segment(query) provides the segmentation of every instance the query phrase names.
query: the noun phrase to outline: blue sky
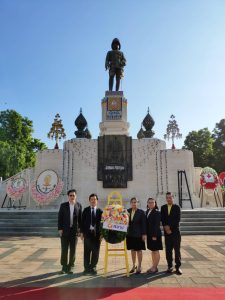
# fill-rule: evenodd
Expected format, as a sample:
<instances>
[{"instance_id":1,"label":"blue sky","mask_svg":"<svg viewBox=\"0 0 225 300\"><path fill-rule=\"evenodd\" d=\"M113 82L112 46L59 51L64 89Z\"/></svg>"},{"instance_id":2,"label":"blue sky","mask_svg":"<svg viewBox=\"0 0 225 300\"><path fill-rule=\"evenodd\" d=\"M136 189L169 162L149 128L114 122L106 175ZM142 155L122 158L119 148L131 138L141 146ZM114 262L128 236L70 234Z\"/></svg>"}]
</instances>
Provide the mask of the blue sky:
<instances>
[{"instance_id":1,"label":"blue sky","mask_svg":"<svg viewBox=\"0 0 225 300\"><path fill-rule=\"evenodd\" d=\"M162 139L165 132L170 115L174 113L184 138L190 131L207 127L212 131L216 122L225 117L224 101L225 97L225 0L219 0L116 0L112 1L102 0L0 0L0 110L13 109L34 121L34 136L44 141L51 149L55 144L46 137L56 113L60 113L68 139L74 138L75 127L74 123L81 106L94 139L98 136L101 117L101 101L108 86L108 75L104 68L105 55L109 49L113 38L118 37L127 60L123 85L124 94L128 101L128 120L130 124L130 134L135 138L148 107L155 121L155 137ZM177 147L181 147L184 139L176 142Z\"/></svg>"}]
</instances>

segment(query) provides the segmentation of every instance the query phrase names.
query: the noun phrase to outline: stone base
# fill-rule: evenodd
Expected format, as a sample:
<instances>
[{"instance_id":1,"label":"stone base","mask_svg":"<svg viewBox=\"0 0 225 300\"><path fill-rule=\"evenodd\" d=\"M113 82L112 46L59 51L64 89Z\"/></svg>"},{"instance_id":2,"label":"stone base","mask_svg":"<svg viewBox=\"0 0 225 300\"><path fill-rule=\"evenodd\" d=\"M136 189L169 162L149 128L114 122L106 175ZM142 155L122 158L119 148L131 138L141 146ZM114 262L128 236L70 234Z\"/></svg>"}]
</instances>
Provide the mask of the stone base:
<instances>
[{"instance_id":1,"label":"stone base","mask_svg":"<svg viewBox=\"0 0 225 300\"><path fill-rule=\"evenodd\" d=\"M106 91L105 96L102 100L102 121L99 126L100 128L100 136L107 135L129 135L128 128L129 130L129 124L127 121L127 101L124 96L122 91L118 92Z\"/></svg>"}]
</instances>

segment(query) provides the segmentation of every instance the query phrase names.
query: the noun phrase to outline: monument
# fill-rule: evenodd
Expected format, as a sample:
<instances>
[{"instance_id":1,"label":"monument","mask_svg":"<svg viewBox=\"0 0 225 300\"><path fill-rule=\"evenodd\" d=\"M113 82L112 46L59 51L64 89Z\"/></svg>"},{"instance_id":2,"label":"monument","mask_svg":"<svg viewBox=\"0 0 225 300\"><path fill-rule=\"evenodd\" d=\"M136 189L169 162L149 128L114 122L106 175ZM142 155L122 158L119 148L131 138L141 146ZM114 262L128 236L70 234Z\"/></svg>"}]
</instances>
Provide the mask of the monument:
<instances>
[{"instance_id":1,"label":"monument","mask_svg":"<svg viewBox=\"0 0 225 300\"><path fill-rule=\"evenodd\" d=\"M37 153L37 162L34 168L25 170L16 176L25 177L28 187L23 196L23 203L31 207L35 207L36 203L32 198L30 191L31 182L35 182L45 170L49 174L56 173L58 177L57 182L63 181L63 191L59 197L47 205L57 208L64 199L67 189L77 188L79 202L85 206L91 193L97 193L99 197L99 205L103 207L107 204L107 197L110 192L116 191L122 194L125 204L128 208L130 198L134 196L139 199L141 208L145 209L148 196L156 199L159 206L165 201L165 195L168 190L174 193L176 202L178 202L178 171L185 170L190 194L195 208L201 205L198 196L198 174L194 167L192 151L177 149L166 149L165 141L154 137L153 127L155 122L150 114L149 109L142 123L142 127L137 135L138 139L134 139L129 135L128 108L128 102L123 91L120 90L121 81L126 63L126 59L121 49L120 41L116 38L112 41L111 50L106 54L105 66L109 73L109 86L101 101L102 117L99 127L100 131L98 139L92 139L86 120L81 110L75 121L75 137L64 142L63 149L45 150ZM0 194L2 200L5 196L7 180L0 185ZM181 193L188 194L188 188L184 185ZM184 207L190 207L190 203L184 203ZM116 81L115 91L113 91L115 77Z\"/></svg>"},{"instance_id":2,"label":"monument","mask_svg":"<svg viewBox=\"0 0 225 300\"><path fill-rule=\"evenodd\" d=\"M111 46L112 50L108 51L105 62L105 66L106 70L109 69L109 91L112 91L113 87L114 78L116 75L116 91L119 91L120 83L121 79L123 76L123 69L126 64L126 60L124 55L122 51L120 51L121 47L121 45L119 39L115 38L112 42Z\"/></svg>"}]
</instances>

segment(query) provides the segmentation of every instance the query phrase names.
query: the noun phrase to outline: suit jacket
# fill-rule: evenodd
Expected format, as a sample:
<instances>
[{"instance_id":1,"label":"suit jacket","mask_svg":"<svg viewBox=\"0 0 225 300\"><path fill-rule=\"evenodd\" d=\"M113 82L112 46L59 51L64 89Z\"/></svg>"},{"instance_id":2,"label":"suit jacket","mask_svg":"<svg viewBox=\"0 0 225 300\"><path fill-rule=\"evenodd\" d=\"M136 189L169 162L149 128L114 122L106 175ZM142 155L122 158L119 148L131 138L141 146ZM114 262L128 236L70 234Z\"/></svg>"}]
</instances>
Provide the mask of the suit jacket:
<instances>
[{"instance_id":1,"label":"suit jacket","mask_svg":"<svg viewBox=\"0 0 225 300\"><path fill-rule=\"evenodd\" d=\"M148 215L149 211L149 208L146 212L146 216L147 232L147 236L150 237L159 237L162 235L160 227L161 217L161 215L158 209L153 209Z\"/></svg>"},{"instance_id":2,"label":"suit jacket","mask_svg":"<svg viewBox=\"0 0 225 300\"><path fill-rule=\"evenodd\" d=\"M132 209L130 208L128 209L129 215L129 224L128 231L127 235L131 237L141 237L141 236L146 234L146 217L144 211L140 209L137 209L134 215L133 220L131 220L131 215Z\"/></svg>"},{"instance_id":3,"label":"suit jacket","mask_svg":"<svg viewBox=\"0 0 225 300\"><path fill-rule=\"evenodd\" d=\"M63 236L68 236L70 232L70 210L69 201L61 204L58 215L58 230L63 230ZM73 218L73 222L72 231L75 235L79 233L81 227L82 211L82 207L80 203L76 202L75 204Z\"/></svg>"},{"instance_id":4,"label":"suit jacket","mask_svg":"<svg viewBox=\"0 0 225 300\"><path fill-rule=\"evenodd\" d=\"M168 216L168 205L166 204L161 207L161 218L162 224L163 226L168 225L169 225L172 232L179 232L179 226L181 214L181 210L179 206L177 204L173 204L171 208L170 214Z\"/></svg>"},{"instance_id":5,"label":"suit jacket","mask_svg":"<svg viewBox=\"0 0 225 300\"><path fill-rule=\"evenodd\" d=\"M84 236L84 238L88 237L93 236L93 232L92 234L90 230L91 220L91 208L90 206L85 208L82 214L82 223L81 230ZM95 235L98 240L100 238L100 234L101 216L103 211L99 208L96 209L95 222Z\"/></svg>"}]
</instances>

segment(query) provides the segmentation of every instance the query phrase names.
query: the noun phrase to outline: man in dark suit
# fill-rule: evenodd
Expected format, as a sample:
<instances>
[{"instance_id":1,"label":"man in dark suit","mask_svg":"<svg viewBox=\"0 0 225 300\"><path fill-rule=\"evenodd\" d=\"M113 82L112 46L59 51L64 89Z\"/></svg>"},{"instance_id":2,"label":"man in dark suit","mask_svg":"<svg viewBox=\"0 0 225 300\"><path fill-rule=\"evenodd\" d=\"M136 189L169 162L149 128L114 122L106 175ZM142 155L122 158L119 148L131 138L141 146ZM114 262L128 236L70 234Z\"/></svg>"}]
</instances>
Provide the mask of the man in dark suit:
<instances>
[{"instance_id":1,"label":"man in dark suit","mask_svg":"<svg viewBox=\"0 0 225 300\"><path fill-rule=\"evenodd\" d=\"M101 209L97 207L98 198L96 194L91 194L89 197L90 206L86 207L83 212L82 217L82 224L81 228L83 236L84 242L84 275L88 274L97 275L96 267L99 258L100 242L100 227L102 211Z\"/></svg>"},{"instance_id":2,"label":"man in dark suit","mask_svg":"<svg viewBox=\"0 0 225 300\"><path fill-rule=\"evenodd\" d=\"M167 192L166 197L167 204L166 204L161 207L161 219L164 230L165 239L166 257L167 262L168 266L167 272L172 274L173 270L173 254L172 252L174 248L175 256L175 262L176 274L180 275L182 274L182 270L180 269L181 263L181 255L180 251L181 237L179 226L181 213L180 207L176 204L174 204L174 202L173 195L169 192Z\"/></svg>"},{"instance_id":3,"label":"man in dark suit","mask_svg":"<svg viewBox=\"0 0 225 300\"><path fill-rule=\"evenodd\" d=\"M61 274L69 273L67 274L73 274L73 270L74 266L76 249L77 244L78 236L80 232L81 224L82 212L82 208L81 204L77 202L76 191L75 189L67 191L68 201L61 204L60 209L58 215L58 228L59 234L61 238L61 261L62 269ZM70 248L69 260L68 264L68 248Z\"/></svg>"}]
</instances>

